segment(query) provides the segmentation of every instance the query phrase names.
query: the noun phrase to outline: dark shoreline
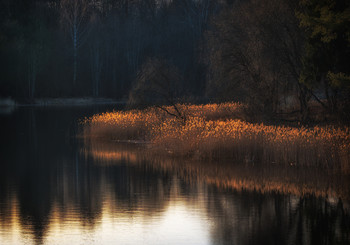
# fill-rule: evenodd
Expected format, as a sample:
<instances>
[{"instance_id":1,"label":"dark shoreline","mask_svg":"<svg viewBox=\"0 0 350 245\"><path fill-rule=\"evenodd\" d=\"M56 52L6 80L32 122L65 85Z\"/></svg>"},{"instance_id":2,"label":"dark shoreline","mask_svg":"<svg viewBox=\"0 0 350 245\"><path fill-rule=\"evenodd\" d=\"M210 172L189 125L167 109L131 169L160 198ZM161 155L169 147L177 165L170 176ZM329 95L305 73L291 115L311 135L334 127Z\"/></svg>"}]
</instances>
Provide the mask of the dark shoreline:
<instances>
[{"instance_id":1,"label":"dark shoreline","mask_svg":"<svg viewBox=\"0 0 350 245\"><path fill-rule=\"evenodd\" d=\"M81 106L102 105L113 105L113 104L126 106L126 101L115 100L108 98L100 98L84 97L81 98L46 98L30 100L15 100L10 98L6 98L0 99L0 107L40 107L63 106Z\"/></svg>"}]
</instances>

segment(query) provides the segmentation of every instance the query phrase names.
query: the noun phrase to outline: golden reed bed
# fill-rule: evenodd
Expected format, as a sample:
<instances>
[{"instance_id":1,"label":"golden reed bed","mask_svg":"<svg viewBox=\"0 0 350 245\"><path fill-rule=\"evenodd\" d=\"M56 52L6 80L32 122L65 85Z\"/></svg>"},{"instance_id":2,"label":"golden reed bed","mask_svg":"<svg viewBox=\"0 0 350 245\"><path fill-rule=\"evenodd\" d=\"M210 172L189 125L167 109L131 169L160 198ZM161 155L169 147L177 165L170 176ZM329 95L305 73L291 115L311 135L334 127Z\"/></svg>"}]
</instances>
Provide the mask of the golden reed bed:
<instances>
[{"instance_id":1,"label":"golden reed bed","mask_svg":"<svg viewBox=\"0 0 350 245\"><path fill-rule=\"evenodd\" d=\"M180 120L157 108L150 108L142 110L117 111L98 114L84 120L84 128L83 133L85 137L111 139L121 141L125 140L144 141L152 144L151 150L161 154L171 155L175 157L185 157L189 158L218 160L223 159L233 159L237 161L258 164L271 164L295 166L312 166L336 169L346 172L350 172L350 136L349 127L319 126L309 128L303 127L273 126L261 124L253 124L237 118L243 118L243 105L236 103L225 103L221 104L195 105L177 105L180 110L186 117L186 121ZM173 107L166 107L168 111L172 112Z\"/></svg>"}]
</instances>

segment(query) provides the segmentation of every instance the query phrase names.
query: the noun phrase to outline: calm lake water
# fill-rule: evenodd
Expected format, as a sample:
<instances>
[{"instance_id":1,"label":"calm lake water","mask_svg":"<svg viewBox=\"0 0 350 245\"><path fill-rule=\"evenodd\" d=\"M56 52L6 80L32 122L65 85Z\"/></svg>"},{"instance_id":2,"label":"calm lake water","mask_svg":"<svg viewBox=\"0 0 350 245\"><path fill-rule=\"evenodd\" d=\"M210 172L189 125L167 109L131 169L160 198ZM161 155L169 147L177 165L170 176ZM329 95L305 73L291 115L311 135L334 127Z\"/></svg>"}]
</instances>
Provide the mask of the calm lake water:
<instances>
[{"instance_id":1,"label":"calm lake water","mask_svg":"<svg viewBox=\"0 0 350 245\"><path fill-rule=\"evenodd\" d=\"M113 109L106 107L21 108L0 116L1 147L0 152L0 244L189 244L350 244L349 175L316 169L304 169L255 166L244 163L221 162L217 163L189 162L182 160L162 159L147 153L147 146L98 141L91 142L75 136L81 132L77 120L95 113Z\"/></svg>"}]
</instances>

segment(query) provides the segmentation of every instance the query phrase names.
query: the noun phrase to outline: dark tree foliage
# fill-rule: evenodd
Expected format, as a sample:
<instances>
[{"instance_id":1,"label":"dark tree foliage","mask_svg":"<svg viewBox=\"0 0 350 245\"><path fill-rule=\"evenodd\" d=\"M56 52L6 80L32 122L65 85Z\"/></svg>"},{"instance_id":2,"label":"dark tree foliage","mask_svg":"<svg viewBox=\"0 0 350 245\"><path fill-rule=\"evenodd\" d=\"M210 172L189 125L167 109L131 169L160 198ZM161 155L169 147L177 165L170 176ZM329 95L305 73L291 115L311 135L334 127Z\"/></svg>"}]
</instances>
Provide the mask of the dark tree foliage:
<instances>
[{"instance_id":1,"label":"dark tree foliage","mask_svg":"<svg viewBox=\"0 0 350 245\"><path fill-rule=\"evenodd\" d=\"M332 112L341 112L344 116L349 113L350 79L350 68L349 64L350 58L350 2L346 0L324 0L320 1L312 0L302 0L303 11L298 12L301 26L305 28L307 37L303 59L302 73L300 75L300 81L313 90L322 90L327 100L327 104L320 101L323 105Z\"/></svg>"},{"instance_id":2,"label":"dark tree foliage","mask_svg":"<svg viewBox=\"0 0 350 245\"><path fill-rule=\"evenodd\" d=\"M340 113L346 118L349 113L349 64L350 32L350 14L349 1L339 0L296 0L292 1L282 0L265 1L257 0L228 2L219 14L214 16L206 35L207 39L206 47L208 51L206 58L208 67L206 92L208 96L221 100L232 100L245 101L254 112L260 111L264 115L275 116L289 111L299 103L299 110L300 120L306 122L310 121L310 101L316 101L328 109L330 115Z\"/></svg>"}]
</instances>

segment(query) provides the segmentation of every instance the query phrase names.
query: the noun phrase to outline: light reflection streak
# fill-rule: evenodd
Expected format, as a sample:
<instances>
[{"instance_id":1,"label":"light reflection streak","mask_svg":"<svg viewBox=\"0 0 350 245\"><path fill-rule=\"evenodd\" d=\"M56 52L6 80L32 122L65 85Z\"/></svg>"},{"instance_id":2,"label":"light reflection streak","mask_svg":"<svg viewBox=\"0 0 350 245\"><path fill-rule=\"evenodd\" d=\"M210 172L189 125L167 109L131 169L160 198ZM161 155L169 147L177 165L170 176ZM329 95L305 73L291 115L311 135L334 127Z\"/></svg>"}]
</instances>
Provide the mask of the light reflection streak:
<instances>
[{"instance_id":1,"label":"light reflection streak","mask_svg":"<svg viewBox=\"0 0 350 245\"><path fill-rule=\"evenodd\" d=\"M251 244L263 234L272 238L282 233L278 244L285 244L283 238L289 238L291 244L298 244L297 238L307 239L314 234L318 234L317 226L311 225L326 220L337 239L348 241L350 232L336 220L348 219L348 212L344 212L345 202L339 202L338 197L344 197L348 186L345 179L336 179L332 174L308 170L301 171L276 167L267 169L220 163L189 162L152 156L138 146L101 142L81 147L78 163L65 159L59 164L40 173L48 175L45 188L36 180L36 170L30 173L29 181L9 192L6 199L0 199L5 205L0 204L0 244L175 244L222 244L232 242L243 244ZM317 210L318 216L308 214L309 210ZM312 194L318 198L303 198ZM342 191L337 187L344 183ZM76 165L80 170L77 178ZM328 203L324 198L328 194ZM313 219L321 216L321 220ZM329 234L324 234L326 240ZM286 225L280 226L278 222Z\"/></svg>"},{"instance_id":2,"label":"light reflection streak","mask_svg":"<svg viewBox=\"0 0 350 245\"><path fill-rule=\"evenodd\" d=\"M9 226L1 222L2 227L1 229L0 244L70 244L147 244L164 244L165 240L169 244L177 244L179 242L194 244L194 243L205 244L209 241L208 237L210 233L207 225L208 219L205 212L205 204L199 200L189 203L185 201L185 199L178 195L178 185L172 186L172 198L167 201L163 210L150 216L148 209L141 205L134 211L130 212L126 212L116 204L119 203L113 197L113 195L105 195L103 202L100 218L92 224L86 224L76 208L69 206L63 209L56 203L54 204L49 218L48 227L44 239L38 241L32 231L32 225L23 225L21 221L22 217L18 211L18 202L14 196L10 211Z\"/></svg>"}]
</instances>

